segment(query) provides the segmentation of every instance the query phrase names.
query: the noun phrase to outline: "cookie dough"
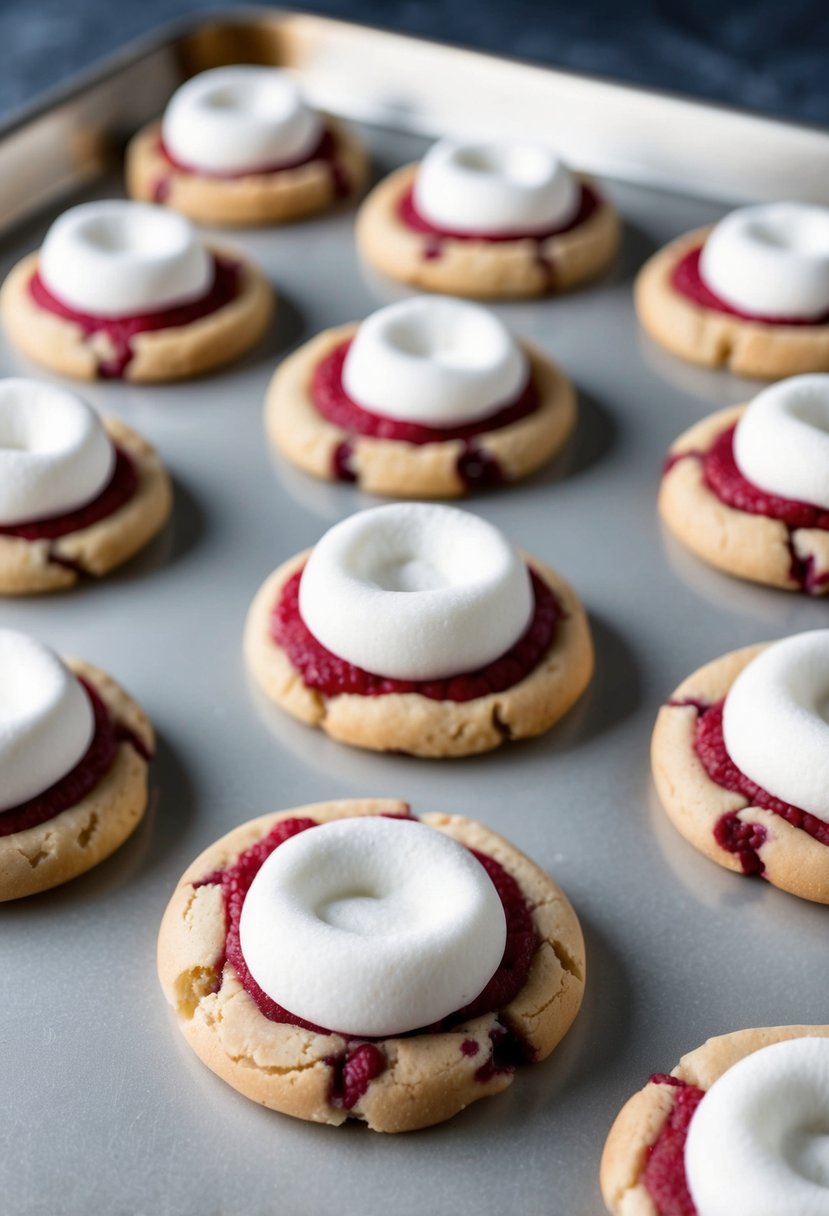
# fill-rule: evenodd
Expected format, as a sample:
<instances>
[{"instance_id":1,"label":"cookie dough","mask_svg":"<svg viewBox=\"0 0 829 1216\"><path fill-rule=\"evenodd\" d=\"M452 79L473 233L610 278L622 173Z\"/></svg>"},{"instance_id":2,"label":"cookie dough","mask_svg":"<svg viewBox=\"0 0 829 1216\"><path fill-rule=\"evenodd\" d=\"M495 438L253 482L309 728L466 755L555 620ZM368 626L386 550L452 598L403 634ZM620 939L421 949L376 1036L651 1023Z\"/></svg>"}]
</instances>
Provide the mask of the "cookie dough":
<instances>
[{"instance_id":1,"label":"cookie dough","mask_svg":"<svg viewBox=\"0 0 829 1216\"><path fill-rule=\"evenodd\" d=\"M658 1209L642 1179L650 1148L656 1143L674 1106L680 1088L652 1080L628 1101L614 1122L606 1142L601 1161L600 1180L603 1199L611 1216L668 1216ZM750 1054L774 1043L804 1037L829 1037L829 1026L785 1026L743 1030L713 1038L683 1057L670 1075L684 1083L706 1091L731 1067Z\"/></svg>"},{"instance_id":2,"label":"cookie dough","mask_svg":"<svg viewBox=\"0 0 829 1216\"><path fill-rule=\"evenodd\" d=\"M268 327L274 310L274 292L262 273L250 263L233 257L239 266L239 292L228 303L190 323L134 334L130 339L131 356L120 374L125 380L136 383L172 381L194 377L234 360L256 343ZM0 316L13 343L28 358L58 374L91 381L106 374L106 366L119 356L110 336L101 330L86 336L81 325L38 306L28 287L38 268L38 252L27 255L12 269L0 290Z\"/></svg>"},{"instance_id":3,"label":"cookie dough","mask_svg":"<svg viewBox=\"0 0 829 1216\"><path fill-rule=\"evenodd\" d=\"M307 562L309 550L284 563L266 579L250 606L243 644L250 672L265 695L295 717L321 729L340 742L372 750L397 751L425 757L467 756L491 750L509 740L534 736L545 732L568 711L584 691L593 673L593 647L586 613L574 591L554 570L535 559L528 559L531 569L554 591L562 610L551 646L528 675L506 690L463 702L433 700L415 692L367 696L346 694L330 697L306 686L284 650L270 637L270 617L285 584Z\"/></svg>"},{"instance_id":4,"label":"cookie dough","mask_svg":"<svg viewBox=\"0 0 829 1216\"><path fill-rule=\"evenodd\" d=\"M172 507L172 490L169 477L154 448L131 428L117 418L106 418L103 424L114 445L128 455L137 474L137 487L131 499L99 521L51 540L45 539L27 540L16 536L0 535L0 595L27 595L71 588L83 575L102 577L137 553L159 532L169 517Z\"/></svg>"},{"instance_id":5,"label":"cookie dough","mask_svg":"<svg viewBox=\"0 0 829 1216\"><path fill-rule=\"evenodd\" d=\"M508 1088L514 1072L493 1057L494 1044L506 1030L524 1043L535 1061L550 1054L572 1024L582 1000L585 968L584 945L578 920L565 896L548 876L509 843L472 819L435 813L421 816L422 821L498 861L517 882L530 908L538 940L525 985L509 1005L442 1032L423 1031L375 1042L383 1067L348 1110L337 1095L338 1077L357 1046L340 1035L306 1030L266 1018L223 957L226 929L222 889L216 884L198 885L216 870L228 866L284 819L307 816L320 823L352 815L407 815L407 803L390 799L354 799L313 805L265 816L238 827L205 851L184 873L163 916L158 945L158 968L163 991L188 1042L202 1061L233 1087L262 1105L298 1118L337 1125L354 1118L379 1131L403 1133L449 1119L472 1102Z\"/></svg>"},{"instance_id":6,"label":"cookie dough","mask_svg":"<svg viewBox=\"0 0 829 1216\"><path fill-rule=\"evenodd\" d=\"M735 576L778 588L820 594L829 594L829 531L817 528L791 527L783 520L736 509L723 502L705 483L701 457L712 445L718 436L737 422L747 407L739 406L719 411L702 420L681 435L670 448L667 469L662 479L659 496L660 514L669 528L683 544L704 561Z\"/></svg>"},{"instance_id":7,"label":"cookie dough","mask_svg":"<svg viewBox=\"0 0 829 1216\"><path fill-rule=\"evenodd\" d=\"M66 660L70 669L93 687L118 725L125 728L113 764L90 792L73 806L38 825L0 838L0 901L15 899L50 889L82 874L110 856L134 831L143 817L147 803L147 772L154 745L154 734L147 716L125 691L105 672L81 660Z\"/></svg>"},{"instance_id":8,"label":"cookie dough","mask_svg":"<svg viewBox=\"0 0 829 1216\"><path fill-rule=\"evenodd\" d=\"M760 829L747 844L758 860L763 875L771 884L800 897L821 903L829 903L829 847L773 811L750 805L748 798L713 782L693 748L700 705L711 706L723 699L743 668L766 647L757 645L740 649L708 663L683 681L659 711L652 739L651 758L654 781L662 805L676 828L696 849L721 866L737 873L746 873L738 847L733 852L719 844L714 832L722 816L735 816L735 829L742 825L755 825Z\"/></svg>"},{"instance_id":9,"label":"cookie dough","mask_svg":"<svg viewBox=\"0 0 829 1216\"><path fill-rule=\"evenodd\" d=\"M460 472L458 463L471 454L485 464L494 461L501 477L508 482L527 476L552 458L561 448L574 428L577 414L576 399L570 382L551 360L529 343L523 343L540 400L533 413L498 429L487 431L484 423L480 432L470 439L458 438L419 444L358 434L333 424L316 409L311 393L311 383L317 365L358 331L357 322L322 332L283 362L271 380L266 399L264 416L267 435L273 446L300 469L322 479L336 480L338 454L348 445L348 471L363 491L379 495L421 498L455 498L469 492L469 481Z\"/></svg>"},{"instance_id":10,"label":"cookie dough","mask_svg":"<svg viewBox=\"0 0 829 1216\"><path fill-rule=\"evenodd\" d=\"M327 116L325 122L331 145L325 155L294 167L267 173L251 173L235 176L211 176L175 167L161 151L159 123L150 124L136 134L128 146L126 157L127 191L136 200L165 203L199 223L222 226L247 226L279 224L308 217L328 209L341 199L360 195L368 177L368 159L362 144L346 126Z\"/></svg>"},{"instance_id":11,"label":"cookie dough","mask_svg":"<svg viewBox=\"0 0 829 1216\"><path fill-rule=\"evenodd\" d=\"M713 367L726 367L735 374L762 379L777 379L805 372L829 371L829 323L791 325L748 320L735 314L704 307L675 289L672 282L674 271L681 260L694 249L702 245L712 229L708 227L690 232L669 243L646 262L636 280L634 295L638 318L650 337L674 354L691 362Z\"/></svg>"},{"instance_id":12,"label":"cookie dough","mask_svg":"<svg viewBox=\"0 0 829 1216\"><path fill-rule=\"evenodd\" d=\"M452 237L435 237L408 227L399 216L399 204L411 188L418 168L415 163L397 170L375 187L363 203L357 216L356 239L362 256L373 267L396 280L424 290L477 298L523 298L570 290L599 273L610 262L618 246L621 231L617 213L605 199L599 199L597 208L581 223L572 228L539 240L529 237L512 240L490 241Z\"/></svg>"}]
</instances>

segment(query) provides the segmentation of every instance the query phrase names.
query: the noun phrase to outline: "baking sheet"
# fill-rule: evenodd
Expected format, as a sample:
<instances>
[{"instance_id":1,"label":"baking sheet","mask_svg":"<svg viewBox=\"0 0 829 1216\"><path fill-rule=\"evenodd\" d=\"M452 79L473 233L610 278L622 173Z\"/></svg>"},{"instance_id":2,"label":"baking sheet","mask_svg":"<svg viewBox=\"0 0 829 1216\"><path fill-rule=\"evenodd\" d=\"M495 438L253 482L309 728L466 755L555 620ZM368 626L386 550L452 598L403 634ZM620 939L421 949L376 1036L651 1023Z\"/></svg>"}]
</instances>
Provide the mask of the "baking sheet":
<instances>
[{"instance_id":1,"label":"baking sheet","mask_svg":"<svg viewBox=\"0 0 829 1216\"><path fill-rule=\"evenodd\" d=\"M266 384L278 359L323 327L358 318L404 293L361 269L351 239L353 210L279 230L220 236L262 263L280 290L279 316L266 341L242 362L203 381L150 389L105 382L81 390L98 409L123 417L158 445L176 481L175 521L147 551L111 578L53 598L0 602L0 625L22 628L112 671L146 707L160 735L149 814L133 838L109 862L62 888L0 909L0 1092L5 1130L0 1179L3 1216L279 1212L282 1216L501 1215L588 1216L602 1211L596 1175L604 1136L621 1102L655 1070L666 1070L707 1036L750 1025L827 1021L826 911L707 863L673 831L657 807L648 771L648 737L657 708L679 680L704 661L740 645L826 624L826 604L737 582L698 563L663 536L654 510L661 458L674 436L708 411L747 399L754 386L725 374L686 367L655 348L638 330L629 298L633 272L659 243L723 213L720 205L629 184L604 183L626 220L623 255L599 285L562 299L497 306L506 323L558 359L577 384L582 415L567 453L526 483L470 499L469 505L572 580L589 609L597 647L597 676L582 702L548 736L467 761L441 762L369 755L341 747L262 703L243 670L240 635L248 603L265 574L346 514L375 502L348 486L315 483L268 455L260 413ZM434 1129L397 1137L300 1123L256 1107L207 1071L184 1043L157 985L153 955L159 918L180 872L210 841L251 816L320 799L364 795L407 797L415 809L470 813L509 837L558 879L582 917L590 975L583 1011L563 1045L547 1063L519 1071L512 1088ZM423 151L424 140L389 130L364 127L380 175ZM12 231L2 248L2 272L41 240L49 215ZM52 379L0 343L0 372ZM83 197L117 192L116 178Z\"/></svg>"}]
</instances>

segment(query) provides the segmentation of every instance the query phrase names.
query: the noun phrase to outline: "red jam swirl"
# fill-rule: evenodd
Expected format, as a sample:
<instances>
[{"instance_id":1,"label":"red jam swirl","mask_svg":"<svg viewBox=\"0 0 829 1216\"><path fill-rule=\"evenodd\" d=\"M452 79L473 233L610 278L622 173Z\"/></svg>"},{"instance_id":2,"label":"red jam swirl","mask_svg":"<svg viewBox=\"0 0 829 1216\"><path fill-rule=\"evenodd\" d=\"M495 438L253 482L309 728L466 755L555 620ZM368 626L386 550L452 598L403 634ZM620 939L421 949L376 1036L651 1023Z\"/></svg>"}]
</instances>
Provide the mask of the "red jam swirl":
<instances>
[{"instance_id":1,"label":"red jam swirl","mask_svg":"<svg viewBox=\"0 0 829 1216\"><path fill-rule=\"evenodd\" d=\"M462 702L502 691L515 685L530 673L553 642L562 610L554 593L544 580L530 569L534 602L533 616L524 634L506 653L476 671L428 681L401 680L370 673L334 655L317 640L304 623L299 610L300 570L288 579L272 612L270 620L270 637L286 654L307 687L329 697L346 694L377 696L395 693L417 693L432 700Z\"/></svg>"},{"instance_id":2,"label":"red jam swirl","mask_svg":"<svg viewBox=\"0 0 829 1216\"><path fill-rule=\"evenodd\" d=\"M135 494L138 484L138 473L130 456L122 449L115 447L116 458L113 472L109 482L99 494L88 503L69 512L46 519L9 525L0 525L0 536L15 537L29 541L54 540L82 529L90 527L113 514L129 502Z\"/></svg>"},{"instance_id":3,"label":"red jam swirl","mask_svg":"<svg viewBox=\"0 0 829 1216\"><path fill-rule=\"evenodd\" d=\"M115 720L92 684L78 678L91 703L94 720L93 737L86 752L73 769L44 792L15 807L0 812L0 838L41 825L76 805L91 792L112 767L120 744L127 741L147 762L152 758L140 739L127 727Z\"/></svg>"},{"instance_id":4,"label":"red jam swirl","mask_svg":"<svg viewBox=\"0 0 829 1216\"><path fill-rule=\"evenodd\" d=\"M98 367L98 375L103 378L122 378L134 355L133 339L139 334L188 325L214 313L231 302L238 296L240 288L240 266L238 262L213 254L213 281L207 292L196 300L150 312L124 317L109 317L80 312L59 300L47 287L37 270L29 282L29 292L38 307L78 325L87 339L98 333L106 334L112 344L114 353L110 359L102 361Z\"/></svg>"},{"instance_id":5,"label":"red jam swirl","mask_svg":"<svg viewBox=\"0 0 829 1216\"><path fill-rule=\"evenodd\" d=\"M331 175L333 192L337 198L347 197L351 191L351 183L345 168L339 158L336 138L330 129L324 128L316 145L307 153L295 159L267 164L251 169L229 171L207 170L186 163L175 157L160 137L157 146L158 152L176 172L219 180L236 180L247 177L275 174L299 168L317 161L325 162ZM170 184L163 178L156 183L155 202L165 202Z\"/></svg>"},{"instance_id":6,"label":"red jam swirl","mask_svg":"<svg viewBox=\"0 0 829 1216\"><path fill-rule=\"evenodd\" d=\"M578 209L570 220L564 224L542 229L500 232L478 231L458 231L437 226L427 219L417 208L414 198L414 187L409 188L402 197L398 205L398 217L411 230L439 239L448 239L461 241L472 240L490 243L500 243L528 239L542 242L549 238L569 232L587 221L598 209L601 204L600 197L591 185L582 182ZM439 256L439 251L435 250L430 256Z\"/></svg>"},{"instance_id":7,"label":"red jam swirl","mask_svg":"<svg viewBox=\"0 0 829 1216\"><path fill-rule=\"evenodd\" d=\"M311 395L315 408L331 423L349 432L380 439L400 441L415 445L468 439L509 425L535 412L539 403L538 389L531 375L515 399L494 408L492 413L473 422L444 428L406 421L368 411L347 394L343 382L343 366L353 339L348 339L331 351L316 367L311 384Z\"/></svg>"},{"instance_id":8,"label":"red jam swirl","mask_svg":"<svg viewBox=\"0 0 829 1216\"><path fill-rule=\"evenodd\" d=\"M669 1086L675 1089L674 1102L656 1140L647 1150L642 1182L656 1208L657 1216L698 1216L688 1188L684 1158L688 1131L693 1115L705 1095L705 1091L669 1075L655 1074L649 1079L649 1083Z\"/></svg>"},{"instance_id":9,"label":"red jam swirl","mask_svg":"<svg viewBox=\"0 0 829 1216\"><path fill-rule=\"evenodd\" d=\"M226 919L226 934L224 952L218 963L219 972L228 963L263 1015L271 1021L298 1026L322 1034L333 1034L337 1031L317 1026L293 1015L264 992L251 975L241 949L239 928L243 904L254 878L267 857L289 838L318 825L314 819L295 817L278 822L266 836L241 854L231 866L213 872L193 886L221 885ZM454 1025L503 1008L510 1003L525 984L537 943L531 911L515 879L494 859L475 850L470 850L487 872L495 887L504 909L507 931L504 954L496 972L475 1000L434 1025L407 1032L411 1035L448 1030Z\"/></svg>"},{"instance_id":10,"label":"red jam swirl","mask_svg":"<svg viewBox=\"0 0 829 1216\"><path fill-rule=\"evenodd\" d=\"M700 262L703 246L698 246L686 253L675 266L671 278L671 283L674 289L700 307L734 316L743 320L771 325L801 326L829 324L829 313L817 318L808 318L777 316L765 316L744 311L728 304L708 287L700 273Z\"/></svg>"}]
</instances>

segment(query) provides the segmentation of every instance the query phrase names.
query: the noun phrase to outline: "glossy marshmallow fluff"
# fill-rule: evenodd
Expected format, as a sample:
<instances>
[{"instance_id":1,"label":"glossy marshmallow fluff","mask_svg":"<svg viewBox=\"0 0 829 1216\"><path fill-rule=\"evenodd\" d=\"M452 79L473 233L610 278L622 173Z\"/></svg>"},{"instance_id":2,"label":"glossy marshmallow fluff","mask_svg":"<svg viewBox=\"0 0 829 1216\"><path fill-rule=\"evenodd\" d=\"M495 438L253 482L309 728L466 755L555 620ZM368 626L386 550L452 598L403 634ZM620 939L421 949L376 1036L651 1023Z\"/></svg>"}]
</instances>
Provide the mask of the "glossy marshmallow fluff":
<instances>
[{"instance_id":1,"label":"glossy marshmallow fluff","mask_svg":"<svg viewBox=\"0 0 829 1216\"><path fill-rule=\"evenodd\" d=\"M734 456L740 471L752 483L770 493L829 510L829 375L814 374L794 377L770 386L756 396L740 419L734 436Z\"/></svg>"},{"instance_id":2,"label":"glossy marshmallow fluff","mask_svg":"<svg viewBox=\"0 0 829 1216\"><path fill-rule=\"evenodd\" d=\"M739 675L726 696L723 717L723 733L728 754L742 772L773 795L829 823L829 628L795 635L771 645L748 664Z\"/></svg>"},{"instance_id":3,"label":"glossy marshmallow fluff","mask_svg":"<svg viewBox=\"0 0 829 1216\"><path fill-rule=\"evenodd\" d=\"M515 399L525 386L529 373L527 356L497 316L481 306L454 299L425 296L404 300L375 312L360 324L343 365L343 385L349 396L365 409L393 418L440 427L474 422L491 414Z\"/></svg>"},{"instance_id":4,"label":"glossy marshmallow fluff","mask_svg":"<svg viewBox=\"0 0 829 1216\"><path fill-rule=\"evenodd\" d=\"M749 315L806 320L820 318L829 313L829 208L798 203L777 203L745 207L732 212L717 224L704 243L700 263L700 273L707 286L730 306Z\"/></svg>"},{"instance_id":5,"label":"glossy marshmallow fluff","mask_svg":"<svg viewBox=\"0 0 829 1216\"><path fill-rule=\"evenodd\" d=\"M316 545L302 573L299 596L300 613L308 629L331 653L374 674L405 680L427 680L473 671L502 655L520 638L531 620L533 609L532 583L525 563L501 533L485 520L455 508L425 504L402 503L378 507L355 514L329 530Z\"/></svg>"},{"instance_id":6,"label":"glossy marshmallow fluff","mask_svg":"<svg viewBox=\"0 0 829 1216\"><path fill-rule=\"evenodd\" d=\"M701 1216L829 1216L829 1039L805 1037L769 1045L736 1062L708 1090L691 1119L685 1150L686 1177L697 1215Z\"/></svg>"},{"instance_id":7,"label":"glossy marshmallow fluff","mask_svg":"<svg viewBox=\"0 0 829 1216\"><path fill-rule=\"evenodd\" d=\"M149 313L202 298L213 284L213 259L187 219L173 211L152 204L115 200L80 204L63 213L50 227L40 252L39 271L43 283L59 301L78 312L112 319Z\"/></svg>"},{"instance_id":8,"label":"glossy marshmallow fluff","mask_svg":"<svg viewBox=\"0 0 829 1216\"><path fill-rule=\"evenodd\" d=\"M91 502L110 481L115 463L114 448L96 412L73 393L38 381L14 378L0 381L0 526L10 526L58 516Z\"/></svg>"},{"instance_id":9,"label":"glossy marshmallow fluff","mask_svg":"<svg viewBox=\"0 0 829 1216\"><path fill-rule=\"evenodd\" d=\"M309 155L320 141L323 128L321 118L306 105L296 84L286 72L275 68L254 66L230 66L209 70L190 79L175 92L165 111L162 124L162 136L166 149L181 164L210 173L234 173L253 172L299 161Z\"/></svg>"},{"instance_id":10,"label":"glossy marshmallow fluff","mask_svg":"<svg viewBox=\"0 0 829 1216\"><path fill-rule=\"evenodd\" d=\"M566 225L575 217L580 205L581 186L569 169L550 149L540 145L492 141L467 142L445 139L432 146L421 162L414 182L414 201L419 213L437 227L456 232L513 233L545 232Z\"/></svg>"},{"instance_id":11,"label":"glossy marshmallow fluff","mask_svg":"<svg viewBox=\"0 0 829 1216\"><path fill-rule=\"evenodd\" d=\"M340 819L299 833L282 844L264 861L246 896L240 919L240 946L252 976L267 995L292 1014L321 1027L356 1036L392 1035L431 1025L477 998L499 966L505 946L506 926L502 903L486 871L465 847L443 833L416 822L373 817Z\"/></svg>"},{"instance_id":12,"label":"glossy marshmallow fluff","mask_svg":"<svg viewBox=\"0 0 829 1216\"><path fill-rule=\"evenodd\" d=\"M44 792L74 768L88 749L94 733L94 718L89 699L79 682L53 651L27 635L10 629L0 629L0 812L15 807Z\"/></svg>"}]
</instances>

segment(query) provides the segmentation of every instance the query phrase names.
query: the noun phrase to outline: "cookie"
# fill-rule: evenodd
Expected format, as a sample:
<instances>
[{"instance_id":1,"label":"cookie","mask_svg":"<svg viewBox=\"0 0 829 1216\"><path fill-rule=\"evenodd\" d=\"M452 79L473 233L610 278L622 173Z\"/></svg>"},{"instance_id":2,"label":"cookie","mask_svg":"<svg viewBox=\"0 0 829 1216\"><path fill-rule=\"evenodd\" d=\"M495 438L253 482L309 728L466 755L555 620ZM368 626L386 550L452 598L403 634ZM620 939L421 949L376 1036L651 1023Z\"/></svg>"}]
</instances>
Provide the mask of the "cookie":
<instances>
[{"instance_id":1,"label":"cookie","mask_svg":"<svg viewBox=\"0 0 829 1216\"><path fill-rule=\"evenodd\" d=\"M725 744L723 720L726 697L734 697L735 683L763 655L766 662L783 662L783 675L774 670L766 676L761 666L754 668L752 688L758 674L764 679L751 694L747 708L743 691L731 703L753 735L780 764L781 742L773 743L779 720L774 701L793 661L810 668L817 676L823 669L824 631L796 636L769 647L762 645L743 648L708 663L681 683L658 713L652 740L651 753L653 777L661 803L676 829L699 851L724 868L743 875L759 875L778 888L816 902L829 903L829 827L826 820L796 803L801 788L788 772L771 777L778 787L773 794L763 783L766 773L762 766L750 774ZM789 754L794 764L799 753L796 730ZM804 738L811 715L805 708L801 722ZM804 658L797 653L802 646L808 651ZM757 758L748 752L752 768Z\"/></svg>"},{"instance_id":2,"label":"cookie","mask_svg":"<svg viewBox=\"0 0 829 1216\"><path fill-rule=\"evenodd\" d=\"M743 1030L713 1038L682 1058L670 1075L655 1074L644 1088L629 1100L613 1124L602 1154L600 1177L602 1196L609 1212L616 1216L664 1216L681 1211L691 1216L697 1211L690 1197L685 1169L685 1152L689 1124L705 1095L720 1078L751 1055L777 1045L798 1040L829 1038L829 1026L787 1026ZM739 1184L740 1178L729 1177L729 1188ZM735 1133L734 1146L742 1150L744 1142L739 1142ZM748 1177L741 1171L743 1186ZM769 1210L799 1210L795 1207ZM720 1186L727 1181L720 1174Z\"/></svg>"},{"instance_id":3,"label":"cookie","mask_svg":"<svg viewBox=\"0 0 829 1216\"><path fill-rule=\"evenodd\" d=\"M403 1132L445 1121L474 1101L502 1091L512 1082L515 1058L539 1061L553 1051L579 1011L584 983L584 946L577 918L557 885L513 846L483 826L465 818L435 813L422 815L421 822L478 853L510 912L514 935L513 963L524 975L503 1007L478 1008L474 1004L424 1030L366 1040L281 1020L287 1014L257 988L233 931L238 909L228 907L221 873L235 867L245 882L289 835L354 816L409 816L408 804L395 800L359 799L317 804L256 819L236 829L205 851L183 874L163 918L158 945L159 975L164 993L190 1046L207 1066L240 1092L268 1108L302 1119L338 1125L352 1118L378 1131ZM501 981L484 990L494 994Z\"/></svg>"},{"instance_id":4,"label":"cookie","mask_svg":"<svg viewBox=\"0 0 829 1216\"><path fill-rule=\"evenodd\" d=\"M29 787L34 795L0 811L0 901L19 898L50 889L80 875L110 856L133 832L144 815L147 803L147 772L154 745L153 730L144 712L108 674L81 660L67 660L68 669L83 683L79 696L92 708L93 736L77 763L46 788ZM20 777L22 766L19 752L13 770L16 780ZM36 766L41 762L36 752L30 764ZM11 631L2 631L4 643ZM54 760L54 751L49 749L49 760ZM8 783L2 793L8 796Z\"/></svg>"},{"instance_id":5,"label":"cookie","mask_svg":"<svg viewBox=\"0 0 829 1216\"><path fill-rule=\"evenodd\" d=\"M562 230L538 235L519 233L512 237L447 233L413 215L410 201L420 166L412 164L395 171L374 188L363 203L357 216L356 237L359 249L366 262L389 277L422 290L475 298L525 298L571 290L597 275L610 263L619 245L620 225L616 212L586 179L581 179L582 196L576 221Z\"/></svg>"},{"instance_id":6,"label":"cookie","mask_svg":"<svg viewBox=\"0 0 829 1216\"><path fill-rule=\"evenodd\" d=\"M417 299L383 310L365 322L338 327L321 333L284 361L273 376L265 401L265 428L272 445L293 464L318 478L355 481L364 491L380 495L420 498L461 496L480 485L489 486L524 478L547 462L562 448L576 423L576 398L569 380L542 351L528 343L517 344L520 384L511 388L509 401L498 395L499 358L491 354L496 397L491 407L470 420L455 413L452 425L444 424L439 411L455 409L459 361L455 358L444 404L436 390L435 368L423 369L421 391L410 368L400 366L407 358L391 360L390 342L368 370L382 376L385 395L400 409L398 395L406 397L409 418L385 416L379 406L367 409L344 386L344 368L370 323L383 320L385 315L425 303ZM469 391L473 396L482 389L479 365L469 376ZM428 297L429 311L460 303ZM478 365L483 350L492 352L492 347L476 347ZM429 415L421 404L432 406Z\"/></svg>"},{"instance_id":7,"label":"cookie","mask_svg":"<svg viewBox=\"0 0 829 1216\"><path fill-rule=\"evenodd\" d=\"M823 393L829 406L829 377L800 377L769 388L749 405L717 411L683 433L670 448L659 492L659 512L670 530L687 548L709 564L735 576L777 588L819 595L829 593L829 510L823 504L807 501L822 490L809 484L805 469L817 460L820 447L819 427L791 419L785 432L777 424L782 418L767 419L767 405L780 416L779 406L796 405L805 382L824 381ZM785 495L745 475L755 467L750 458L756 462L756 478L765 479L768 464L772 467L771 483L790 492ZM783 443L788 445L791 480L782 479ZM739 462L738 436L749 444L742 469ZM789 447L787 429L795 430L796 445Z\"/></svg>"},{"instance_id":8,"label":"cookie","mask_svg":"<svg viewBox=\"0 0 829 1216\"><path fill-rule=\"evenodd\" d=\"M272 288L258 269L235 254L203 245L183 218L147 204L115 202L84 204L65 213L49 231L41 251L27 255L12 269L0 290L0 315L12 342L25 356L57 373L79 379L118 378L144 383L190 378L216 368L238 357L258 341L270 322L274 305ZM148 260L143 251L149 243L162 243L165 256Z\"/></svg>"},{"instance_id":9,"label":"cookie","mask_svg":"<svg viewBox=\"0 0 829 1216\"><path fill-rule=\"evenodd\" d=\"M583 694L593 672L593 650L587 616L575 592L552 568L532 557L515 556L507 579L497 579L498 595L469 617L464 601L464 586L456 587L457 598L432 595L423 611L446 609L442 626L418 618L422 597L409 593L405 610L414 614L404 620L399 597L371 595L371 573L365 575L371 607L349 610L340 579L329 578L331 537L340 545L353 534L374 531L377 520L363 512L331 530L317 547L285 562L261 585L248 614L243 645L250 673L266 697L306 724L322 729L344 744L431 757L476 755L514 739L529 738L549 730ZM405 505L373 510L400 513L378 521L390 533L414 511L435 511L434 531L449 537L457 524L454 509ZM436 639L423 649L443 676L418 677L419 667L394 667L413 675L401 677L393 673L392 654L419 647L425 632ZM323 627L326 605L337 605L345 645ZM320 616L311 617L311 597L302 598L312 556L321 577L315 577L313 599ZM491 526L468 515L470 542L479 553L488 539L471 540ZM358 633L368 632L364 660L354 657Z\"/></svg>"},{"instance_id":10,"label":"cookie","mask_svg":"<svg viewBox=\"0 0 829 1216\"><path fill-rule=\"evenodd\" d=\"M670 242L647 261L637 276L634 292L635 306L641 324L652 339L675 355L694 363L712 367L726 367L735 374L764 379L776 379L801 373L829 371L829 297L823 315L813 320L779 314L764 318L750 313L757 305L731 305L712 290L701 275L702 255L717 228L707 227L686 234ZM758 258L764 285L784 282L787 276ZM745 269L747 260L740 258L739 267ZM749 298L756 301L756 289ZM793 259L787 258L785 270ZM756 288L753 277L749 286Z\"/></svg>"}]
</instances>

